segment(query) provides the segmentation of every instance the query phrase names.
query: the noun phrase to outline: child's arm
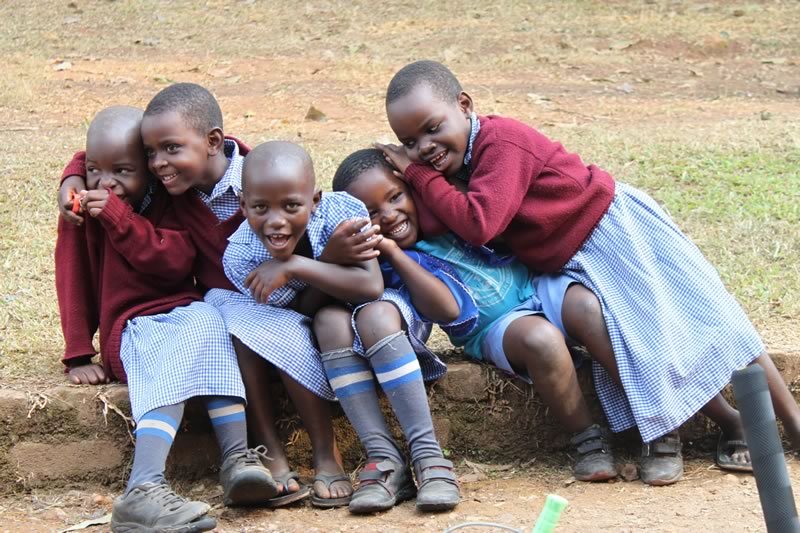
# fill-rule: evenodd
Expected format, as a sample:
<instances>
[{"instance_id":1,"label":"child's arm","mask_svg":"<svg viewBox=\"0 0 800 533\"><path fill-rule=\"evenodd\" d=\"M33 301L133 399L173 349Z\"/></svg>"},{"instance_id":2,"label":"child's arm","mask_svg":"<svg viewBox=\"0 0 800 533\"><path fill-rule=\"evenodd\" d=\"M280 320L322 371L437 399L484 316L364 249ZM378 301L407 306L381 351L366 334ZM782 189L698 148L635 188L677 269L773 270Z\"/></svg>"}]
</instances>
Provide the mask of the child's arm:
<instances>
[{"instance_id":1,"label":"child's arm","mask_svg":"<svg viewBox=\"0 0 800 533\"><path fill-rule=\"evenodd\" d=\"M296 278L339 300L355 304L376 300L383 293L383 283L378 264L374 259L350 266L343 266L331 264L297 255L293 255L287 261L272 260L266 261L250 272L243 283L259 302L266 302L271 292Z\"/></svg>"},{"instance_id":2,"label":"child's arm","mask_svg":"<svg viewBox=\"0 0 800 533\"><path fill-rule=\"evenodd\" d=\"M55 269L56 289L65 348L62 360L71 382L75 384L95 384L107 382L107 378L101 366L90 362L96 353L92 340L99 325L99 316L96 297L97 268L100 258L92 254L96 248L97 224L89 224L81 227L70 224L63 219L58 220L58 235L55 252Z\"/></svg>"},{"instance_id":3,"label":"child's arm","mask_svg":"<svg viewBox=\"0 0 800 533\"><path fill-rule=\"evenodd\" d=\"M403 148L393 145L381 145L381 149L403 173L406 181L417 191L426 208L432 211L440 221L445 221L450 229L460 237L474 245L483 245L502 233L517 213L527 193L532 177L539 174L543 166L542 162L518 147L510 145L502 147L495 145L488 146L480 153L480 163L470 176L467 191L463 193L450 183L444 175L429 166L410 163Z\"/></svg>"},{"instance_id":4,"label":"child's arm","mask_svg":"<svg viewBox=\"0 0 800 533\"><path fill-rule=\"evenodd\" d=\"M168 281L180 281L187 277L191 271L196 253L195 248L188 233L180 228L176 222L170 223L170 211L164 214L156 227L147 219L133 212L131 206L120 200L116 195L105 190L87 191L85 203L86 210L101 223L113 246L137 271ZM162 202L170 199L154 197L153 202ZM149 208L154 209L158 206L154 205Z\"/></svg>"},{"instance_id":5,"label":"child's arm","mask_svg":"<svg viewBox=\"0 0 800 533\"><path fill-rule=\"evenodd\" d=\"M72 199L73 195L79 191L86 189L85 172L85 152L81 151L74 154L73 158L66 166L62 174L60 187L58 195L58 207L61 218L74 225L79 225L83 224L83 218L82 214L73 212L72 208L73 204Z\"/></svg>"},{"instance_id":6,"label":"child's arm","mask_svg":"<svg viewBox=\"0 0 800 533\"><path fill-rule=\"evenodd\" d=\"M384 239L378 246L382 258L386 259L403 281L409 292L412 303L420 315L433 322L440 323L449 323L457 319L460 315L460 307L449 287L439 279L430 273L398 247L395 241Z\"/></svg>"}]
</instances>

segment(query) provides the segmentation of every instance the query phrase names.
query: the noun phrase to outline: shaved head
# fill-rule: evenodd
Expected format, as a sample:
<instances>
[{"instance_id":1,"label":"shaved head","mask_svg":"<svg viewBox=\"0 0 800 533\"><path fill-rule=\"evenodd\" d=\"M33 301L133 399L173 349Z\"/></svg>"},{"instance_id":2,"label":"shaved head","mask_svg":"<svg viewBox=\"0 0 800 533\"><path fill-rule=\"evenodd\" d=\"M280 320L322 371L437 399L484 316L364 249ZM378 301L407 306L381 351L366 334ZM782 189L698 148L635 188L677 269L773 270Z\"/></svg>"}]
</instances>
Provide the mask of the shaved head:
<instances>
[{"instance_id":1,"label":"shaved head","mask_svg":"<svg viewBox=\"0 0 800 533\"><path fill-rule=\"evenodd\" d=\"M95 116L90 125L87 134L87 145L101 138L122 140L129 141L131 136L140 137L140 128L143 115L143 111L129 106L112 106L101 111Z\"/></svg>"},{"instance_id":2,"label":"shaved head","mask_svg":"<svg viewBox=\"0 0 800 533\"><path fill-rule=\"evenodd\" d=\"M313 193L315 185L315 177L312 160L304 148L294 143L282 141L271 141L257 146L248 153L244 161L242 180L242 190L246 191L249 183L254 183L276 179L304 181L309 191Z\"/></svg>"}]
</instances>

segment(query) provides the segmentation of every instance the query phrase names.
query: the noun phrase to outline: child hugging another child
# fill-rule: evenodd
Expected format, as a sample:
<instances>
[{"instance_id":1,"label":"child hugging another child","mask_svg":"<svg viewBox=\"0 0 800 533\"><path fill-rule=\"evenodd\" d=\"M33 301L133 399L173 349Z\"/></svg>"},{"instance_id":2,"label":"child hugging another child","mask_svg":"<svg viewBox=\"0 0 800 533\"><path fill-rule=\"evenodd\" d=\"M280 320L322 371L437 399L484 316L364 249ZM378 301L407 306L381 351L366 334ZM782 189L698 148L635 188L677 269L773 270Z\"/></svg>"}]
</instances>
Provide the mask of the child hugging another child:
<instances>
[{"instance_id":1,"label":"child hugging another child","mask_svg":"<svg viewBox=\"0 0 800 533\"><path fill-rule=\"evenodd\" d=\"M114 531L152 530L203 531L215 528L215 520L207 515L208 504L186 500L174 493L164 479L165 462L189 398L203 396L220 446L222 461L220 476L226 505L246 504L273 496L278 489L256 453L247 449L243 384L222 317L216 309L203 302L190 274L196 253L189 234L180 227L170 197L149 174L140 135L141 111L130 107L112 107L98 113L88 129L85 155L86 189L77 193L80 200L75 216L90 216L79 226L60 218L56 248L56 285L66 349L64 359L70 380L76 384L102 384L113 378L128 382L132 413L137 426L133 466L125 493L114 501L111 526ZM99 326L102 366L91 362L95 351L91 340Z\"/></svg>"},{"instance_id":2,"label":"child hugging another child","mask_svg":"<svg viewBox=\"0 0 800 533\"><path fill-rule=\"evenodd\" d=\"M596 300L591 292L567 276L553 276L545 280L536 280L524 265L509 257L502 257L485 247L475 247L450 234L420 240L417 208L406 184L397 178L380 149L363 149L348 156L339 167L333 181L334 190L346 191L366 204L373 224L379 225L383 238L375 246L380 252L387 287L399 287L419 316L406 321L408 325L425 320L452 320L461 314L452 327L443 328L455 345L462 346L471 358L487 361L505 372L516 375L530 383L531 379L550 410L569 432L575 433L571 443L576 447L575 478L586 481L611 479L618 474L604 431L594 423L579 387L572 357L566 345L560 317L563 301L563 313L569 324L586 318L603 320L598 311L591 318L591 300ZM362 438L371 459L370 440L391 440L382 423L374 422ZM363 393L367 386L360 380L350 379L345 390L357 383L363 385L352 410L357 414L378 400ZM376 304L369 304L356 315L355 326L365 344L374 327L362 321L362 315ZM435 479L442 472L417 469L417 479L423 485L417 500L418 508L424 494L428 477ZM349 363L352 374L360 366L370 370L363 358L352 357L352 350ZM358 429L342 391L334 386L346 412ZM341 372L325 363L333 383L340 379ZM555 308L553 326L542 314L550 307ZM542 298L554 302L543 305L533 286L537 281ZM366 352L368 361L374 370L376 366L371 349ZM414 441L406 431L413 458ZM471 304L477 305L477 314L469 315ZM478 321L465 328L466 321L474 318ZM393 395L387 391L387 396L394 407ZM317 331L319 342L323 344L322 332ZM360 493L360 487L353 496L354 503Z\"/></svg>"},{"instance_id":3,"label":"child hugging another child","mask_svg":"<svg viewBox=\"0 0 800 533\"><path fill-rule=\"evenodd\" d=\"M676 482L683 474L677 427L700 410L722 428L716 459L721 467L739 470L751 469L739 415L719 394L735 369L755 362L765 368L776 412L794 447L800 446L800 410L740 306L724 287L716 271L655 201L642 192L619 182L595 165L586 166L580 158L526 125L509 118L475 115L472 100L446 66L430 61L419 61L402 68L389 83L386 99L388 122L403 146L382 145L383 152L414 190L421 209L420 226L426 237L450 230L474 246L500 240L533 271L565 274L591 290L600 301L606 334L593 336L604 342L585 342L581 328L568 334L586 346L595 360L594 375L598 395L614 432L637 426L644 442L641 478L652 485ZM592 321L586 329L598 327Z\"/></svg>"},{"instance_id":4,"label":"child hugging another child","mask_svg":"<svg viewBox=\"0 0 800 533\"><path fill-rule=\"evenodd\" d=\"M241 206L247 220L231 235L223 260L226 274L240 292L214 289L205 298L221 308L240 354L249 352L257 362L242 371L253 374L265 385L269 366L276 367L313 441L333 442L331 416L327 402L335 398L329 385L312 335L310 315L317 309L304 308L302 300L307 291L318 291L341 301L357 303L373 300L382 294L383 286L377 262L373 259L342 266L319 260L339 223L367 216L362 203L344 193L322 193L316 189L313 165L306 151L296 144L275 141L259 145L244 159ZM342 472L325 473L322 469L325 465L315 462L316 472L312 504L322 508L348 505L352 490L348 476ZM297 474L291 473L297 482Z\"/></svg>"}]
</instances>

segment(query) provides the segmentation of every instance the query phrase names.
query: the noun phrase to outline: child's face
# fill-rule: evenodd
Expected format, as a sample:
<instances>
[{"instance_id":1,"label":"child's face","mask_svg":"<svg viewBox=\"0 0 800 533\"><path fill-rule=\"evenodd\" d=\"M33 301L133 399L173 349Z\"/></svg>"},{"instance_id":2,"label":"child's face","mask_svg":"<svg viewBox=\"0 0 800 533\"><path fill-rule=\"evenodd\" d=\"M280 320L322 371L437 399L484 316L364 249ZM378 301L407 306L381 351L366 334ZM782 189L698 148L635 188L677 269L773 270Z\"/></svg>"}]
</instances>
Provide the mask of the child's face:
<instances>
[{"instance_id":1,"label":"child's face","mask_svg":"<svg viewBox=\"0 0 800 533\"><path fill-rule=\"evenodd\" d=\"M472 100L466 93L462 92L454 102L446 102L435 94L427 83L420 83L410 92L387 106L387 113L389 124L400 142L404 145L408 157L415 163L429 165L449 178L457 175L462 168L468 142L470 130L469 116L472 111Z\"/></svg>"},{"instance_id":2,"label":"child's face","mask_svg":"<svg viewBox=\"0 0 800 533\"><path fill-rule=\"evenodd\" d=\"M296 172L284 172L274 167L269 170L258 168L252 170L248 169L247 175L242 178L247 181L241 202L242 209L252 230L274 258L284 260L292 255L308 224L311 214L315 211L320 199L321 192L314 190L313 177Z\"/></svg>"},{"instance_id":3,"label":"child's face","mask_svg":"<svg viewBox=\"0 0 800 533\"><path fill-rule=\"evenodd\" d=\"M138 130L126 132L112 131L105 134L94 135L87 139L86 154L86 183L89 190L104 188L110 190L122 200L132 205L138 205L146 194L150 177L147 167L147 163Z\"/></svg>"},{"instance_id":4,"label":"child's face","mask_svg":"<svg viewBox=\"0 0 800 533\"><path fill-rule=\"evenodd\" d=\"M194 187L204 183L208 166L209 154L208 137L187 124L179 111L172 111L159 114L146 116L142 119L141 134L148 160L150 171L159 178L171 195L179 195Z\"/></svg>"},{"instance_id":5,"label":"child's face","mask_svg":"<svg viewBox=\"0 0 800 533\"><path fill-rule=\"evenodd\" d=\"M406 184L395 176L387 169L383 167L374 167L362 173L345 190L350 194L363 202L369 211L371 222L380 226L382 235L396 242L399 247L404 249L413 247L417 241L418 235L418 224L416 207Z\"/></svg>"}]
</instances>

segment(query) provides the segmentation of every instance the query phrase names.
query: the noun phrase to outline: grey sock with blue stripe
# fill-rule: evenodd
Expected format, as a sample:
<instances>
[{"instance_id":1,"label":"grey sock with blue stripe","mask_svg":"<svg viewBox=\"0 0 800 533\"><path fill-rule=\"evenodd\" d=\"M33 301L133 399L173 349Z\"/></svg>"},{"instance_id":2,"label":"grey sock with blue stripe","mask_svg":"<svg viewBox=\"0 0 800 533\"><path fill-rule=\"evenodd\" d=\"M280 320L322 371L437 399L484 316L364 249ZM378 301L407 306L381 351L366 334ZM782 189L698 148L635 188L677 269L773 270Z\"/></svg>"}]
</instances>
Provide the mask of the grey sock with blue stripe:
<instances>
[{"instance_id":1,"label":"grey sock with blue stripe","mask_svg":"<svg viewBox=\"0 0 800 533\"><path fill-rule=\"evenodd\" d=\"M161 407L145 413L138 422L135 433L136 439L134 453L134 461L125 494L127 494L134 488L145 483L152 483L159 484L165 481L164 475L166 460L172 445L183 415L185 403L181 402L177 404Z\"/></svg>"},{"instance_id":2,"label":"grey sock with blue stripe","mask_svg":"<svg viewBox=\"0 0 800 533\"><path fill-rule=\"evenodd\" d=\"M403 465L405 461L386 424L375 387L375 377L365 359L355 354L352 349L342 349L322 353L321 358L329 381L343 409L365 448L370 462L388 459Z\"/></svg>"},{"instance_id":3,"label":"grey sock with blue stripe","mask_svg":"<svg viewBox=\"0 0 800 533\"><path fill-rule=\"evenodd\" d=\"M246 425L245 404L240 398L223 396L206 397L206 404L211 422L219 445L222 463L230 455L236 453L243 453L247 451L247 432Z\"/></svg>"},{"instance_id":4,"label":"grey sock with blue stripe","mask_svg":"<svg viewBox=\"0 0 800 533\"><path fill-rule=\"evenodd\" d=\"M412 461L428 457L444 457L435 435L426 392L418 360L407 336L403 331L381 339L365 352L367 359L376 376L379 383L392 407L409 445Z\"/></svg>"}]
</instances>

